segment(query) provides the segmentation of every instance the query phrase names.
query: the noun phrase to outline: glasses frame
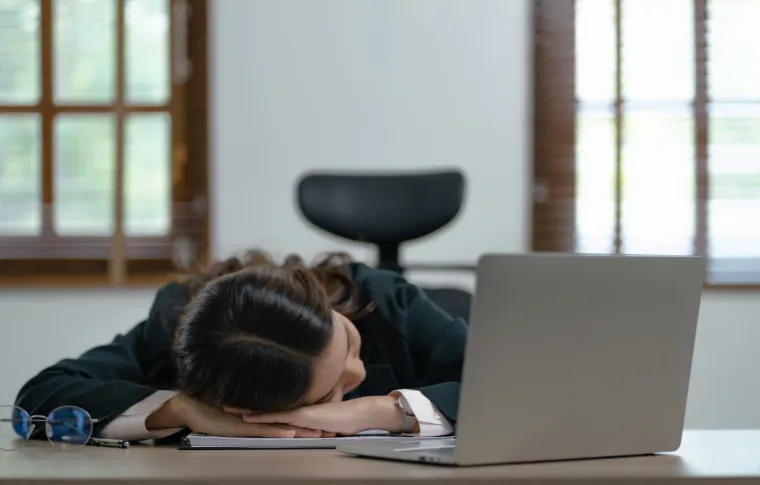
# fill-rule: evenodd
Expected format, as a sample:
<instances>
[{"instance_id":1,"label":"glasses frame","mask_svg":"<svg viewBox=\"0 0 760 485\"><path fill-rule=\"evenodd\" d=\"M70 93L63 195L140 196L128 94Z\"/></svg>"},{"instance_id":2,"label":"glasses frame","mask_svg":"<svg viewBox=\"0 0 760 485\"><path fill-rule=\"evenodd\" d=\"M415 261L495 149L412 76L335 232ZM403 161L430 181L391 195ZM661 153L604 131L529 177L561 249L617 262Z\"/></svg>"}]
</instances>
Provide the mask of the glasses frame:
<instances>
[{"instance_id":1,"label":"glasses frame","mask_svg":"<svg viewBox=\"0 0 760 485\"><path fill-rule=\"evenodd\" d=\"M101 420L92 417L88 411L78 406L64 405L53 409L47 416L41 415L33 415L22 408L14 405L0 405L0 409L4 408L8 408L14 411L20 411L26 414L29 420L29 431L26 437L18 436L22 441L21 446L8 450L0 448L0 451L13 451L25 446L31 436L43 426L49 443L56 449L62 451L79 449L88 444L93 438L94 428ZM90 424L89 434L83 442L77 445L68 445L64 447L59 446L53 439L49 424L51 415L62 409L74 409L83 412ZM0 419L0 423L7 422L13 423L13 419Z\"/></svg>"}]
</instances>

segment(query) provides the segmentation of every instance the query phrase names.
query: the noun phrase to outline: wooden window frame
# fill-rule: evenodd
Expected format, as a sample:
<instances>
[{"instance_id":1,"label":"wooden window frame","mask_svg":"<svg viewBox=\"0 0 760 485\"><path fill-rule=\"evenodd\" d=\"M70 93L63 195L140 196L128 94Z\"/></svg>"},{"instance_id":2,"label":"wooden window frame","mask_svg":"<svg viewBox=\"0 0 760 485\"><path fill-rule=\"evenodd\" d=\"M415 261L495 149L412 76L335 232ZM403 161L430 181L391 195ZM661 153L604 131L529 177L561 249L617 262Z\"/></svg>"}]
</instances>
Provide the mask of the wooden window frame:
<instances>
[{"instance_id":1,"label":"wooden window frame","mask_svg":"<svg viewBox=\"0 0 760 485\"><path fill-rule=\"evenodd\" d=\"M42 233L35 236L0 235L0 285L9 286L50 284L123 285L154 283L165 279L170 272L204 264L209 254L208 139L208 0L169 0L171 21L170 31L171 95L169 103L162 105L129 105L124 101L125 61L125 0L115 0L116 55L115 102L107 105L55 105L53 95L53 0L40 0L41 97L38 105L0 105L0 114L30 113L41 115ZM80 237L56 235L53 228L54 180L53 126L56 115L69 113L109 113L114 115L116 131L114 225L113 235L104 237ZM130 113L170 113L172 121L171 149L172 207L172 224L170 235L154 237L127 237L124 232L124 119Z\"/></svg>"},{"instance_id":2,"label":"wooden window frame","mask_svg":"<svg viewBox=\"0 0 760 485\"><path fill-rule=\"evenodd\" d=\"M533 36L533 182L531 249L538 252L573 252L576 246L575 220L576 123L577 103L575 89L575 0L532 0ZM709 138L707 48L708 11L707 0L692 0L694 4L695 94L693 105L695 144L695 186L696 190L694 254L705 257L709 266L708 229L709 177L708 156ZM614 112L615 116L615 218L613 254L621 254L622 123L623 98L621 76L621 0L614 0L615 8L616 63ZM724 282L710 280L709 269L705 279L705 288L725 290L760 290L760 283L732 283L730 272Z\"/></svg>"}]
</instances>

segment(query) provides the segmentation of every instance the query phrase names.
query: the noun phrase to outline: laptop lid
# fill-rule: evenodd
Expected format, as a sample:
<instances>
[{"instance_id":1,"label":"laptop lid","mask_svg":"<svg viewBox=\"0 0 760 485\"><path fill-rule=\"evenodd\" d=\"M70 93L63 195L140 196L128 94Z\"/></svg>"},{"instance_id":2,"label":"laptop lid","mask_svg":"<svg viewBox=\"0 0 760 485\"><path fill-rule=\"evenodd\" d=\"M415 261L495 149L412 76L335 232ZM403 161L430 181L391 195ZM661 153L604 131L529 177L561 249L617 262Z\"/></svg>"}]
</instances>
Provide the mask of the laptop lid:
<instances>
[{"instance_id":1,"label":"laptop lid","mask_svg":"<svg viewBox=\"0 0 760 485\"><path fill-rule=\"evenodd\" d=\"M456 460L460 465L634 455L676 450L680 445L704 273L704 260L694 257L610 256L551 254L490 255L480 258L466 350L457 429Z\"/></svg>"}]
</instances>

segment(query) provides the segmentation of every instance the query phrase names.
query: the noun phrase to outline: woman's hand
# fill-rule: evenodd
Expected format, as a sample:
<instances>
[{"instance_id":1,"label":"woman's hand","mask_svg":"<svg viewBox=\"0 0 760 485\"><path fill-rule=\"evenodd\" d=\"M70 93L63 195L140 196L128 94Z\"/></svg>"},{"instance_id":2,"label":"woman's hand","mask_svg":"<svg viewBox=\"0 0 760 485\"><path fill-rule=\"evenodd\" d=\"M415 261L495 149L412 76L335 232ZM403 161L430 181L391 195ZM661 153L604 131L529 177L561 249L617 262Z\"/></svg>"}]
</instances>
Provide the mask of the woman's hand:
<instances>
[{"instance_id":1,"label":"woman's hand","mask_svg":"<svg viewBox=\"0 0 760 485\"><path fill-rule=\"evenodd\" d=\"M243 421L255 425L286 425L298 428L317 429L341 435L352 435L365 430L383 430L391 432L400 432L404 423L404 412L395 405L395 398L388 396L371 396L347 401L333 402L302 407L291 411L277 412L262 414L253 414L247 411L233 408L224 408L229 413L242 415Z\"/></svg>"},{"instance_id":2,"label":"woman's hand","mask_svg":"<svg viewBox=\"0 0 760 485\"><path fill-rule=\"evenodd\" d=\"M292 438L296 437L311 438L329 437L335 435L312 429L306 429L294 426L264 423L249 423L244 421L241 416L228 413L216 407L180 394L170 400L161 408L149 416L145 423L148 430L167 429L177 427L185 427L194 432L218 436L237 437Z\"/></svg>"}]
</instances>

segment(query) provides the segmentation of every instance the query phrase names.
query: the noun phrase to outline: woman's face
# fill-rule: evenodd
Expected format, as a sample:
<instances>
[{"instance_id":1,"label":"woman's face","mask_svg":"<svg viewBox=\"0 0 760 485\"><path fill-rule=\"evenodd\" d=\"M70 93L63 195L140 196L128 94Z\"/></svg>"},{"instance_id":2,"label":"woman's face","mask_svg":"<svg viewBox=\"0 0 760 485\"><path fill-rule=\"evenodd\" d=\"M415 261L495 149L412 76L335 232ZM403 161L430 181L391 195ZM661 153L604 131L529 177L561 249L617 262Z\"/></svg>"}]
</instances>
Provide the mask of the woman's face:
<instances>
[{"instance_id":1,"label":"woman's face","mask_svg":"<svg viewBox=\"0 0 760 485\"><path fill-rule=\"evenodd\" d=\"M325 351L316 361L313 383L307 395L306 404L314 404L342 400L344 394L351 392L358 387L365 378L366 374L363 362L359 358L361 343L361 338L354 324L344 316L333 311L333 334L332 339Z\"/></svg>"}]
</instances>

